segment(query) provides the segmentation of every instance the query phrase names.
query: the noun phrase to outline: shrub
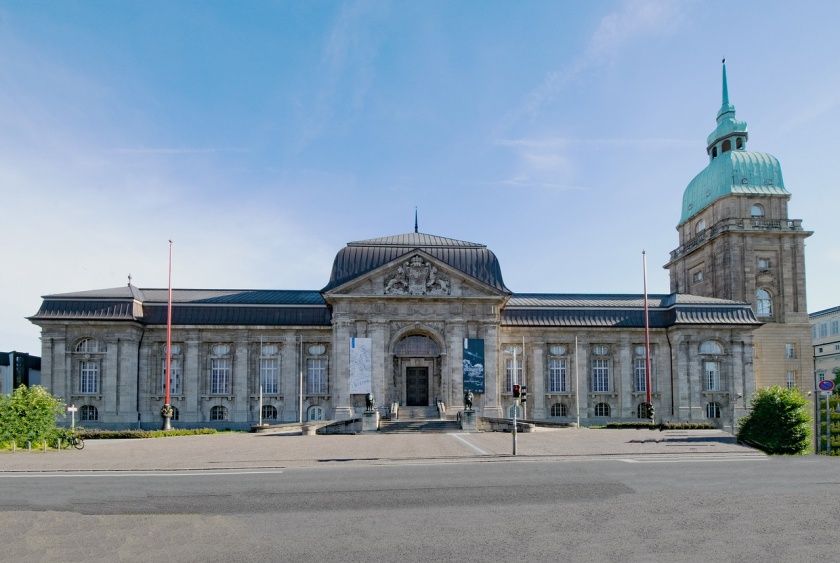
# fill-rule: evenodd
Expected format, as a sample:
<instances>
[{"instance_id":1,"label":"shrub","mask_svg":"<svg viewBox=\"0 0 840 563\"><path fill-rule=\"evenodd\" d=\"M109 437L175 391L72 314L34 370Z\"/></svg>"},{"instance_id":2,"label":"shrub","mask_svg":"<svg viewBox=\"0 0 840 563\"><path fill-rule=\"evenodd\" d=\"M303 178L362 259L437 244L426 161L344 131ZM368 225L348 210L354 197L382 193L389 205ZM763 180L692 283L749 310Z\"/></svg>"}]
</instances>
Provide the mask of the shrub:
<instances>
[{"instance_id":1,"label":"shrub","mask_svg":"<svg viewBox=\"0 0 840 563\"><path fill-rule=\"evenodd\" d=\"M606 424L605 428L610 429L637 429L666 430L688 430L711 429L717 429L712 423L706 422L673 422L653 423L645 421L637 422L611 422Z\"/></svg>"},{"instance_id":2,"label":"shrub","mask_svg":"<svg viewBox=\"0 0 840 563\"><path fill-rule=\"evenodd\" d=\"M807 401L797 389L788 389L777 386L759 390L753 397L750 413L740 421L737 437L739 441L755 445L770 454L802 454L808 451L811 431L810 418L806 409Z\"/></svg>"},{"instance_id":3,"label":"shrub","mask_svg":"<svg viewBox=\"0 0 840 563\"><path fill-rule=\"evenodd\" d=\"M36 446L45 441L51 443L58 437L59 433L56 424L56 418L63 414L63 405L60 400L53 396L43 386L34 386L30 388L21 385L9 395L0 395L0 447L9 447L14 443L19 447L24 447L27 441Z\"/></svg>"},{"instance_id":4,"label":"shrub","mask_svg":"<svg viewBox=\"0 0 840 563\"><path fill-rule=\"evenodd\" d=\"M183 429L159 430L139 430L135 429L117 430L87 429L79 428L78 431L81 437L85 439L135 439L195 435L215 434L218 430L211 428Z\"/></svg>"}]
</instances>

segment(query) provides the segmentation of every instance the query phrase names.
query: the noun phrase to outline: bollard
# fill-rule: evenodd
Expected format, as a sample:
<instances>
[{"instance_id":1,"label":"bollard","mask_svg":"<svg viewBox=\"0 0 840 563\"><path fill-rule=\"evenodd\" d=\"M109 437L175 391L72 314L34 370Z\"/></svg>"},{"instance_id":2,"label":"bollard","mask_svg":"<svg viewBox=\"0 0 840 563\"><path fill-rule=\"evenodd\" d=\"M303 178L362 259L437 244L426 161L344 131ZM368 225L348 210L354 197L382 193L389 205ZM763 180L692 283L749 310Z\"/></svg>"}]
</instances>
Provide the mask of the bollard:
<instances>
[{"instance_id":1,"label":"bollard","mask_svg":"<svg viewBox=\"0 0 840 563\"><path fill-rule=\"evenodd\" d=\"M57 448L59 452L61 451L62 443L62 441L60 437L57 440L57 444L58 448Z\"/></svg>"},{"instance_id":2,"label":"bollard","mask_svg":"<svg viewBox=\"0 0 840 563\"><path fill-rule=\"evenodd\" d=\"M16 452L16 440L13 440L12 444L13 446L13 453Z\"/></svg>"},{"instance_id":3,"label":"bollard","mask_svg":"<svg viewBox=\"0 0 840 563\"><path fill-rule=\"evenodd\" d=\"M30 453L31 451L31 441L27 441L26 443L27 445L27 449Z\"/></svg>"},{"instance_id":4,"label":"bollard","mask_svg":"<svg viewBox=\"0 0 840 563\"><path fill-rule=\"evenodd\" d=\"M46 440L43 440L43 452L46 453L47 449L47 444Z\"/></svg>"}]
</instances>

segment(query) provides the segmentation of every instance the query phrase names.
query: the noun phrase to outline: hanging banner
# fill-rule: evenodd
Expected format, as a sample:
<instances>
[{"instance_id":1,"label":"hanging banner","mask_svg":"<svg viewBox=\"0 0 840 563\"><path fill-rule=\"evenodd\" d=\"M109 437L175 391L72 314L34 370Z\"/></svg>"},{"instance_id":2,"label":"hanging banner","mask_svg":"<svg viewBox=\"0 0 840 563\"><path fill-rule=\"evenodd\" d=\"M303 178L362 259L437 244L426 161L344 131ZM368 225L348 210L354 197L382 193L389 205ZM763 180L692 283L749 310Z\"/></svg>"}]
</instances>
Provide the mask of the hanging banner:
<instances>
[{"instance_id":1,"label":"hanging banner","mask_svg":"<svg viewBox=\"0 0 840 563\"><path fill-rule=\"evenodd\" d=\"M463 386L464 392L471 391L474 393L484 393L485 389L484 346L484 339L464 339L463 368Z\"/></svg>"},{"instance_id":2,"label":"hanging banner","mask_svg":"<svg viewBox=\"0 0 840 563\"><path fill-rule=\"evenodd\" d=\"M371 379L372 381L372 365L371 358L372 344L370 338L354 338L350 338L349 363L349 394L366 394L372 392Z\"/></svg>"}]
</instances>

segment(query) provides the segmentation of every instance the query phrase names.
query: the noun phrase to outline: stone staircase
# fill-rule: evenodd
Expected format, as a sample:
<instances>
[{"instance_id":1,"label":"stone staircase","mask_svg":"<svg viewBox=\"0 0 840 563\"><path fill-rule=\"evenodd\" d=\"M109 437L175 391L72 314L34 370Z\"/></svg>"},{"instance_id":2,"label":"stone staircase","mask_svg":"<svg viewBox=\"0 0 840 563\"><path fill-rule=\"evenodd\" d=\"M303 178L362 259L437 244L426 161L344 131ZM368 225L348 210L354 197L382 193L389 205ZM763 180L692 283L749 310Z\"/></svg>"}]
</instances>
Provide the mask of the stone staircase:
<instances>
[{"instance_id":1,"label":"stone staircase","mask_svg":"<svg viewBox=\"0 0 840 563\"><path fill-rule=\"evenodd\" d=\"M436 433L456 432L460 431L460 424L457 420L439 419L437 407L399 407L399 420L381 420L379 431L385 433L415 433L419 432Z\"/></svg>"}]
</instances>

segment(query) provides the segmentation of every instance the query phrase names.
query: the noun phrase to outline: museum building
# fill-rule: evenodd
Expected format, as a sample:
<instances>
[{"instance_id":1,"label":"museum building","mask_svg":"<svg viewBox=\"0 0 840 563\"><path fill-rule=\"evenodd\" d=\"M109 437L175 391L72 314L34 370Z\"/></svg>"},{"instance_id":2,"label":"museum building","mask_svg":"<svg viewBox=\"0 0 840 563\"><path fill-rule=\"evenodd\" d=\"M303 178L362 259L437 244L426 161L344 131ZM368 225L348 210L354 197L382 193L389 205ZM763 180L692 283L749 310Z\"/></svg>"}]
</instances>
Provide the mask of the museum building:
<instances>
[{"instance_id":1,"label":"museum building","mask_svg":"<svg viewBox=\"0 0 840 563\"><path fill-rule=\"evenodd\" d=\"M463 408L464 390L474 390L474 406L482 417L508 417L515 408L527 419L592 423L643 418L647 390L644 295L516 293L505 286L498 258L485 245L417 232L347 243L335 256L329 281L320 291L174 289L171 390L176 426L246 427L262 418L265 422L352 418L364 410L366 392L372 392L382 412L397 404L436 412L439 404L452 416ZM788 192L784 186L778 161L769 154L746 152L746 123L737 120L728 99L724 66L723 104L708 144L709 164L686 188L678 230L680 243L668 263L672 294L649 296L651 393L658 420L711 421L727 429L745 412L757 384L765 385L755 367L765 365L764 380L775 383L781 369L790 385L801 385L809 353L773 360L777 346L794 343L796 350L811 350L804 292L803 230L800 221L787 219ZM165 379L167 289L141 289L130 284L119 288L47 295L31 321L42 328L42 383L68 403L74 403L85 426L159 426ZM511 392L515 382L528 387L527 413L516 406Z\"/></svg>"}]
</instances>

